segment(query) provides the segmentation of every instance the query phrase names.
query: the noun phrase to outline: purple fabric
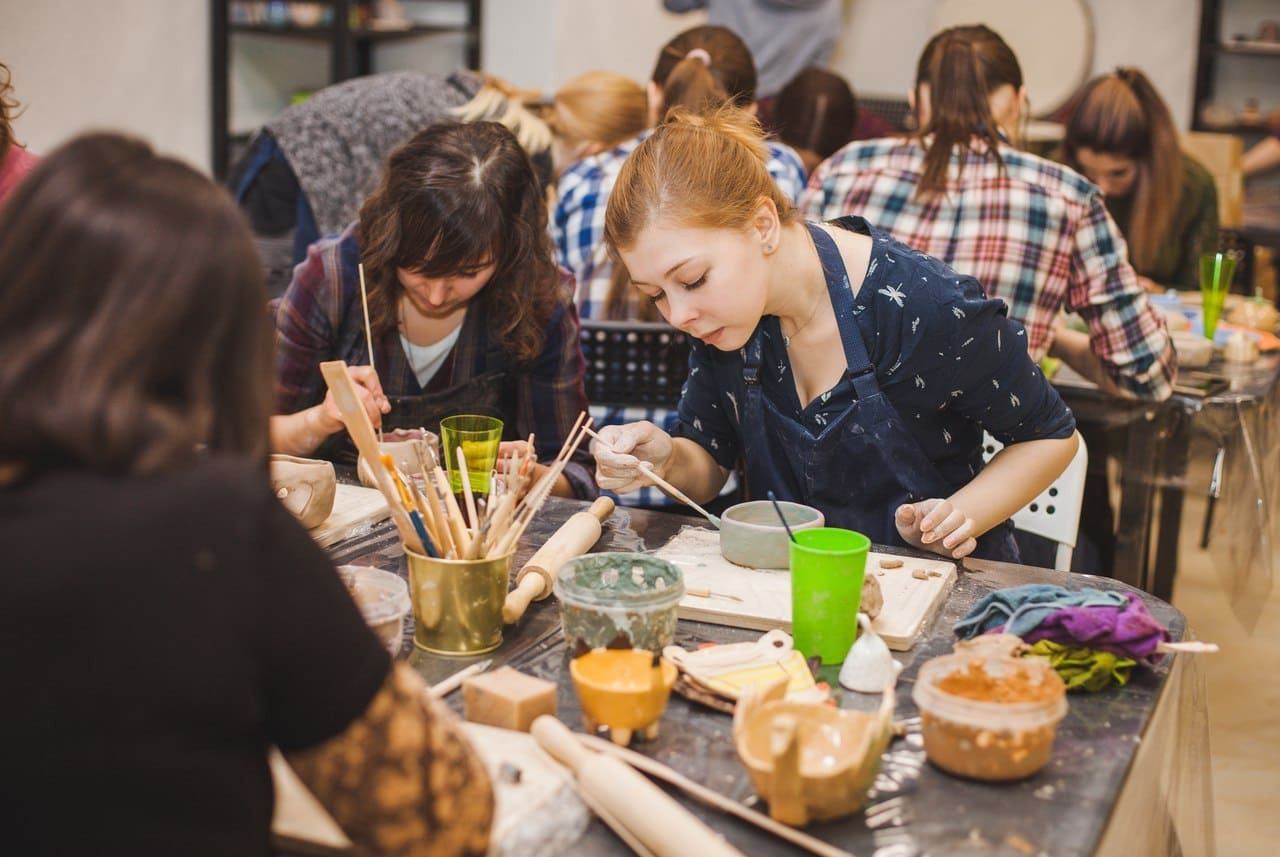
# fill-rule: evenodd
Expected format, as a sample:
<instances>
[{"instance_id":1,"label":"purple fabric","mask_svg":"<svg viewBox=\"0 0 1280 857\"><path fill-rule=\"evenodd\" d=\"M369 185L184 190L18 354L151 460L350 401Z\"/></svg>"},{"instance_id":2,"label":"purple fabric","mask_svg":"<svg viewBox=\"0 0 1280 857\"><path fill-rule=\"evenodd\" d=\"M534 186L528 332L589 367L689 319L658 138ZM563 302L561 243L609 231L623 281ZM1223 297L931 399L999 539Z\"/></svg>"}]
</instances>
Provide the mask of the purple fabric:
<instances>
[{"instance_id":1,"label":"purple fabric","mask_svg":"<svg viewBox=\"0 0 1280 857\"><path fill-rule=\"evenodd\" d=\"M1037 627L1022 635L1027 644L1046 639L1063 644L1076 644L1137 659L1152 658L1159 643L1169 639L1169 633L1148 612L1140 597L1132 593L1127 593L1127 604L1122 607L1095 606L1065 608L1049 615Z\"/></svg>"}]
</instances>

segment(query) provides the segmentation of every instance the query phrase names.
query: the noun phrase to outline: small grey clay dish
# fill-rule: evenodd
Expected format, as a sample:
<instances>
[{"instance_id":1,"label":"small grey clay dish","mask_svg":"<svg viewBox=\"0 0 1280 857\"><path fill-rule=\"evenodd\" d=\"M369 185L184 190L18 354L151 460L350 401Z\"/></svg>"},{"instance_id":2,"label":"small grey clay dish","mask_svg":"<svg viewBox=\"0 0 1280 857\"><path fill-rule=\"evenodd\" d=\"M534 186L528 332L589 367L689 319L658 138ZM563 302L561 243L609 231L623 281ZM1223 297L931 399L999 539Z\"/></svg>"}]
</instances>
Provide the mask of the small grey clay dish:
<instances>
[{"instance_id":1,"label":"small grey clay dish","mask_svg":"<svg viewBox=\"0 0 1280 857\"><path fill-rule=\"evenodd\" d=\"M745 502L732 506L721 517L720 534L722 555L731 562L747 567L771 569L789 569L790 549L788 535L772 503L767 500ZM779 501L779 505L792 531L824 526L825 521L822 512L815 508L788 501Z\"/></svg>"}]
</instances>

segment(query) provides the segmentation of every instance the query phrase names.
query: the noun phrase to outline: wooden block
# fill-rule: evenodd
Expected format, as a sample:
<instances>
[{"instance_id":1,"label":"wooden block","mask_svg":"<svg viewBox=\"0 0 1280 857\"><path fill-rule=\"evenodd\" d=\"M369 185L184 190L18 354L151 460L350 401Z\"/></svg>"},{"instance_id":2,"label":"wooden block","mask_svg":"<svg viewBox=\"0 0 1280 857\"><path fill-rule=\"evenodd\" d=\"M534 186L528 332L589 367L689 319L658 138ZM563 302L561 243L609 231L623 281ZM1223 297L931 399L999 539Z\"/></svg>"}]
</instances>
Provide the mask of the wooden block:
<instances>
[{"instance_id":1,"label":"wooden block","mask_svg":"<svg viewBox=\"0 0 1280 857\"><path fill-rule=\"evenodd\" d=\"M500 668L466 680L462 687L466 720L496 727L527 732L534 719L543 714L556 715L556 684L524 674L508 666Z\"/></svg>"}]
</instances>

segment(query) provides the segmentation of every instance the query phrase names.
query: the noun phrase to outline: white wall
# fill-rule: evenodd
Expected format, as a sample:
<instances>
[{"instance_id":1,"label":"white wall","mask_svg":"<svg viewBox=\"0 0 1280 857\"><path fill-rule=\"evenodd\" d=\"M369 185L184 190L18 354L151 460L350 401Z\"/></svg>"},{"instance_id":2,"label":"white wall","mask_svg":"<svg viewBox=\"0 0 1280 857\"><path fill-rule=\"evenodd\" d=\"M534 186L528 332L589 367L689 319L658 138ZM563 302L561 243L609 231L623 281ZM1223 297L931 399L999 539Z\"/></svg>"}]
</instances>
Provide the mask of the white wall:
<instances>
[{"instance_id":1,"label":"white wall","mask_svg":"<svg viewBox=\"0 0 1280 857\"><path fill-rule=\"evenodd\" d=\"M27 108L14 124L18 139L36 153L46 152L77 132L93 128L121 128L146 137L161 150L184 158L205 169L209 162L208 0L34 0L0 0L0 58L11 68L16 97Z\"/></svg>"},{"instance_id":2,"label":"white wall","mask_svg":"<svg viewBox=\"0 0 1280 857\"><path fill-rule=\"evenodd\" d=\"M208 0L0 0L0 58L12 68L17 96L28 108L15 124L19 138L38 153L89 127L118 127L144 135L162 149L207 169L209 161L209 65ZM662 10L660 0L486 0L482 48L488 70L524 85L551 87L587 70L606 68L646 80L660 46L675 33L702 22L701 15L674 16ZM1093 74L1123 63L1144 67L1168 101L1180 125L1189 126L1199 14L1199 0L1088 0L1095 36ZM936 0L846 0L846 27L833 62L862 94L900 96L911 83L916 56L930 34ZM313 86L327 75L323 50L314 45L238 35L233 83L233 128L251 128L286 103L289 88ZM378 69L412 66L438 71L462 60L462 44L448 38L378 48Z\"/></svg>"}]
</instances>

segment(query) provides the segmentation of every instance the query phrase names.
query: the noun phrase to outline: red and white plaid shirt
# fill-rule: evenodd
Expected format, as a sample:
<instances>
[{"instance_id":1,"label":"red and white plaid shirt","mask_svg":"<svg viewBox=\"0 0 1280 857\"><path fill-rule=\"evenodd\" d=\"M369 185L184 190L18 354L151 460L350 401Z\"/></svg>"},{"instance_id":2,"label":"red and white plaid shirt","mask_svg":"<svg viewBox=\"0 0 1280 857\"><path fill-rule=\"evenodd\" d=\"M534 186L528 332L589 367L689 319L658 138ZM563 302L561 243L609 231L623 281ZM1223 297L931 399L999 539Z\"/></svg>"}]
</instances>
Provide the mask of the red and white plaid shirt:
<instances>
[{"instance_id":1,"label":"red and white plaid shirt","mask_svg":"<svg viewBox=\"0 0 1280 857\"><path fill-rule=\"evenodd\" d=\"M961 273L971 275L1009 305L1010 315L1027 326L1029 351L1035 360L1047 353L1060 310L1077 312L1088 327L1092 349L1118 387L1143 400L1162 400L1170 395L1177 364L1164 322L1151 307L1129 263L1124 239L1107 213L1100 191L1079 174L1061 165L1001 144L1002 172L989 150L970 153L961 172L959 147L952 154L946 193L921 202L913 198L923 171L924 147L915 139L887 138L850 143L821 165L812 176L798 207L811 219L827 220L857 214L915 249L942 260Z\"/></svg>"}]
</instances>

